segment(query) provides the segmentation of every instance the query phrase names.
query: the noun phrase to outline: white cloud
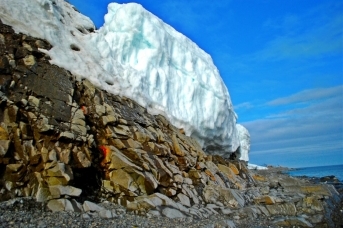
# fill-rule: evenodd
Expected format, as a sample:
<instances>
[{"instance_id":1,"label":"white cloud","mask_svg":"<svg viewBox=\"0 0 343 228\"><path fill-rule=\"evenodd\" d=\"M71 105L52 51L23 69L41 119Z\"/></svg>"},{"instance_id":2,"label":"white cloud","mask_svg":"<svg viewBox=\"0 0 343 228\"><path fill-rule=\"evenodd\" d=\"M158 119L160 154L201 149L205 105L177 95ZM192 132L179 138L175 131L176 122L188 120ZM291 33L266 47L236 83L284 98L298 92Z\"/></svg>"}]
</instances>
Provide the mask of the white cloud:
<instances>
[{"instance_id":1,"label":"white cloud","mask_svg":"<svg viewBox=\"0 0 343 228\"><path fill-rule=\"evenodd\" d=\"M279 98L271 101L266 104L270 105L283 105L295 103L311 101L315 100L326 99L332 97L342 97L343 95L343 85L339 85L339 86L328 88L322 88L308 89L292 95L291 96Z\"/></svg>"},{"instance_id":2,"label":"white cloud","mask_svg":"<svg viewBox=\"0 0 343 228\"><path fill-rule=\"evenodd\" d=\"M336 87L306 90L287 97L276 99L266 104L271 105L277 105L284 110L277 114L266 116L264 118L248 122L242 123L250 132L252 145L251 148L251 153L257 156L272 156L276 163L281 162L285 155L292 156L296 159L303 154L307 153L320 154L335 151L337 157L332 157L332 163L343 162L343 86L341 85ZM302 107L296 106L301 101Z\"/></svg>"},{"instance_id":3,"label":"white cloud","mask_svg":"<svg viewBox=\"0 0 343 228\"><path fill-rule=\"evenodd\" d=\"M234 105L234 110L247 109L249 109L253 107L253 105L249 102L243 102L245 103L241 103L237 105Z\"/></svg>"}]
</instances>

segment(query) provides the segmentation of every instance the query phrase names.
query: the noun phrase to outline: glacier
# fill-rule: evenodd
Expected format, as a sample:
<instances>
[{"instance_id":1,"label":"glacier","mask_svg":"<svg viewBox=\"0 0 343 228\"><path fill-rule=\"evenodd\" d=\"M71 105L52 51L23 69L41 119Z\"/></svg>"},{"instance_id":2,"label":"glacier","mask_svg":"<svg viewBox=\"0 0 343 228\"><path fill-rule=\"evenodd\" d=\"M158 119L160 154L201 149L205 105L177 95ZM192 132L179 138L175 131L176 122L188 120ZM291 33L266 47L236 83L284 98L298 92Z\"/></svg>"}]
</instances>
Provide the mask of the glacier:
<instances>
[{"instance_id":1,"label":"glacier","mask_svg":"<svg viewBox=\"0 0 343 228\"><path fill-rule=\"evenodd\" d=\"M238 135L240 142L240 146L238 149L237 153L238 159L244 161L248 162L249 160L250 142L250 135L248 131L244 126L240 124L236 124L236 127L238 131Z\"/></svg>"},{"instance_id":2,"label":"glacier","mask_svg":"<svg viewBox=\"0 0 343 228\"><path fill-rule=\"evenodd\" d=\"M0 16L3 23L11 25L16 32L20 32L49 41L54 47L50 50L42 50L51 57L50 62L68 70L80 80L86 78L99 87L111 93L129 97L148 109L151 114L162 114L175 126L183 129L187 135L196 138L205 151L211 154L218 154L227 157L239 148L241 141L239 137L241 128L236 126L237 116L233 109L229 93L219 73L210 56L189 39L146 10L141 5L133 3L125 4L109 3L108 12L104 17L105 23L100 29L96 30L94 24L88 17L81 14L71 5L63 0L1 0Z\"/></svg>"}]
</instances>

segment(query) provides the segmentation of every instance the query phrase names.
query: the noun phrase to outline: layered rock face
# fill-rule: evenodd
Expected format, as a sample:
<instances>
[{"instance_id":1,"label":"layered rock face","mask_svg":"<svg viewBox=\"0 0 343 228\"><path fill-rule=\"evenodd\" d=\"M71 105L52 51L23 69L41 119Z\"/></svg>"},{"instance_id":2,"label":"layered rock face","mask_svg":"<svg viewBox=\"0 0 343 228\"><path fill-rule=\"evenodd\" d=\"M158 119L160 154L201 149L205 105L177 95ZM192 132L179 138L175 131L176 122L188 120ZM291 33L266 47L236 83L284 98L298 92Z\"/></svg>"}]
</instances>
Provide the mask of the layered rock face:
<instances>
[{"instance_id":1,"label":"layered rock face","mask_svg":"<svg viewBox=\"0 0 343 228\"><path fill-rule=\"evenodd\" d=\"M174 126L184 129L187 136L193 136L207 153L224 155L228 157L240 147L236 123L237 117L233 109L229 93L209 55L202 50L194 43L139 5L135 4L121 4L112 3L108 6L109 11L105 18L105 25L95 32L94 26L90 19L76 11L71 5L62 0L49 1L31 0L26 1L16 0L2 0L2 10L0 16L5 23L12 25L16 31L44 39L53 45L52 49L44 51L51 57L50 62L68 70L79 78L86 78L98 87L106 90L113 94L117 94L131 98L147 109L150 114L163 114Z\"/></svg>"},{"instance_id":2,"label":"layered rock face","mask_svg":"<svg viewBox=\"0 0 343 228\"><path fill-rule=\"evenodd\" d=\"M125 205L133 202L135 198L158 193L167 197L174 197L189 206L205 201L212 202L211 189L227 189L229 195L224 205L243 206L237 191L226 188L243 189L254 182L244 166L237 161L229 163L222 159L216 158L214 163L211 156L206 155L197 141L185 135L184 130L176 128L161 115L153 116L144 108L128 98L113 95L95 87L87 80L76 80L71 73L48 62L49 57L40 50L50 50L51 45L45 41L20 34L15 34L11 27L1 24L0 30L1 52L2 57L0 67L1 76L0 149L2 200L19 196L33 196L39 201L51 200L65 195L77 197L85 190L104 194L110 200Z\"/></svg>"}]
</instances>

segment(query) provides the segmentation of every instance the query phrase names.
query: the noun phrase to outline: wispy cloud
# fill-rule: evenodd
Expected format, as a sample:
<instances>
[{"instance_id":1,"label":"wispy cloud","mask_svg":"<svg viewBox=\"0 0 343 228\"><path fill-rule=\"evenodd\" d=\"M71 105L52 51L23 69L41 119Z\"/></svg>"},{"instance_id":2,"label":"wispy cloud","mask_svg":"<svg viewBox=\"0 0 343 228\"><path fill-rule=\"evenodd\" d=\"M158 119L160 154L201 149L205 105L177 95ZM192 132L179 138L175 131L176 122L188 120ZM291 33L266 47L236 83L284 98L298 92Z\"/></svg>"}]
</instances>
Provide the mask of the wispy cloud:
<instances>
[{"instance_id":1,"label":"wispy cloud","mask_svg":"<svg viewBox=\"0 0 343 228\"><path fill-rule=\"evenodd\" d=\"M279 98L271 101L266 104L270 105L283 105L302 102L311 101L321 99L326 99L332 97L343 96L343 85L339 85L339 86L328 88L321 88L311 89L305 90L287 97Z\"/></svg>"},{"instance_id":2,"label":"wispy cloud","mask_svg":"<svg viewBox=\"0 0 343 228\"><path fill-rule=\"evenodd\" d=\"M340 3L333 6L328 3L315 8L301 15L288 15L279 20L282 22L276 22L269 19L263 26L267 29L271 29L280 30L279 35L267 43L264 49L261 50L254 54L253 58L257 60L278 60L298 58L321 58L324 56L336 54L342 54L343 46L343 13L335 8L342 9L342 4Z\"/></svg>"},{"instance_id":3,"label":"wispy cloud","mask_svg":"<svg viewBox=\"0 0 343 228\"><path fill-rule=\"evenodd\" d=\"M236 110L245 109L249 109L253 107L252 103L250 102L243 102L245 103L241 103L237 105L234 105L234 109Z\"/></svg>"},{"instance_id":4,"label":"wispy cloud","mask_svg":"<svg viewBox=\"0 0 343 228\"><path fill-rule=\"evenodd\" d=\"M322 153L329 153L335 151L335 157L331 157L331 163L343 163L343 85L335 87L306 90L292 95L274 100L266 103L267 106L276 105L283 107L282 111L274 115L268 115L261 119L243 123L250 133L252 142L251 153L254 156L273 156L274 162L278 162L282 163L285 155L290 156L296 159L303 154L309 154L309 156L322 156ZM303 106L298 107L299 101Z\"/></svg>"}]
</instances>

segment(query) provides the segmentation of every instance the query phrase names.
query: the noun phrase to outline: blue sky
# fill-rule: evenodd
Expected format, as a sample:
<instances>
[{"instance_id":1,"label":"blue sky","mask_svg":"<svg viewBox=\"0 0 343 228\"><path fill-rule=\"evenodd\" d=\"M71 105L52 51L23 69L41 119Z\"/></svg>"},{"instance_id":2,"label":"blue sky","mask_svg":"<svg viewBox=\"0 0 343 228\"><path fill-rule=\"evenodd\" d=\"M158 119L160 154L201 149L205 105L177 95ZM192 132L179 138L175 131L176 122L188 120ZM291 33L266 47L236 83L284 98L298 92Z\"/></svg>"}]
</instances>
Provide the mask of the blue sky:
<instances>
[{"instance_id":1,"label":"blue sky","mask_svg":"<svg viewBox=\"0 0 343 228\"><path fill-rule=\"evenodd\" d=\"M250 162L256 164L267 164L294 167L304 167L326 165L343 164L343 1L290 1L286 0L234 1L217 1L201 0L195 1L167 0L163 1L137 0L136 2L191 39L212 56L213 60L229 90L232 102L239 117L238 121L248 129L251 135ZM90 17L98 28L103 24L103 17L107 11L108 0L89 1L85 0L69 0L79 11ZM131 1L113 1L119 3L126 3Z\"/></svg>"}]
</instances>

